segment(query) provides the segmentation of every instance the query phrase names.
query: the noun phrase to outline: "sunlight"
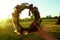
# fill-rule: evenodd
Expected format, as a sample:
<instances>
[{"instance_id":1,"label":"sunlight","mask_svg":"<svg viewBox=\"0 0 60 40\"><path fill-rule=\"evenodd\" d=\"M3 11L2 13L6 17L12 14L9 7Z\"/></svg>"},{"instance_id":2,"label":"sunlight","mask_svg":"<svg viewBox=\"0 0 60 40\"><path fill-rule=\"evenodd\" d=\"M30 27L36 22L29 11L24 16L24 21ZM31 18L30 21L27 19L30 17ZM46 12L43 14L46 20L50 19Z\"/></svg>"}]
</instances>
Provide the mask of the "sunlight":
<instances>
[{"instance_id":1,"label":"sunlight","mask_svg":"<svg viewBox=\"0 0 60 40\"><path fill-rule=\"evenodd\" d=\"M7 1L5 0L1 0L0 3L0 20L3 19L9 18L7 17L12 14L13 10L13 7L16 5L11 5L12 2Z\"/></svg>"},{"instance_id":2,"label":"sunlight","mask_svg":"<svg viewBox=\"0 0 60 40\"><path fill-rule=\"evenodd\" d=\"M8 18L14 11L14 9L13 9L17 4L18 3L14 4L14 3L11 5L12 2L6 1L0 1L1 2L0 7L0 20ZM27 18L25 17L31 18L29 17L28 16L27 12L28 14L28 10L23 10L23 13L22 11L20 17L21 15L21 19ZM8 2L9 2L9 3L8 4ZM5 5L6 5L6 6L5 7Z\"/></svg>"},{"instance_id":3,"label":"sunlight","mask_svg":"<svg viewBox=\"0 0 60 40\"><path fill-rule=\"evenodd\" d=\"M3 19L1 19L0 22L0 28L4 29L6 27L3 25L7 25L5 23L7 22Z\"/></svg>"},{"instance_id":4,"label":"sunlight","mask_svg":"<svg viewBox=\"0 0 60 40\"><path fill-rule=\"evenodd\" d=\"M13 11L13 7L12 9L10 5L10 8L6 7L4 9L3 5L1 8L0 6L0 19L5 19L9 17L12 13Z\"/></svg>"},{"instance_id":5,"label":"sunlight","mask_svg":"<svg viewBox=\"0 0 60 40\"><path fill-rule=\"evenodd\" d=\"M46 17L47 15L52 15L52 16L59 16L59 12L60 12L60 4L59 4L59 1L56 2L54 1L54 4L52 0L52 4L51 4L51 1L41 1L41 2L37 1L36 2L34 1L33 3L32 1L25 1L25 0L23 1L22 0L20 1L20 0L0 0L0 19L6 19L10 14L12 14L12 11L13 9L17 4L20 4L26 2L34 4L36 6L38 7L41 14L41 17ZM27 11L26 12L22 12L21 17L22 19L26 17L28 17L28 14L25 14ZM48 2L50 3L48 4ZM36 3L36 4L35 4ZM47 3L47 4L46 3ZM50 4L50 5L49 5ZM24 13L24 14L23 13Z\"/></svg>"},{"instance_id":6,"label":"sunlight","mask_svg":"<svg viewBox=\"0 0 60 40\"><path fill-rule=\"evenodd\" d=\"M8 9L8 11L6 10L2 11L4 10L0 9L2 10L0 13L0 19L4 19L8 18L9 14L10 16L12 12L13 11ZM7 9L7 8L6 7L6 9Z\"/></svg>"}]
</instances>

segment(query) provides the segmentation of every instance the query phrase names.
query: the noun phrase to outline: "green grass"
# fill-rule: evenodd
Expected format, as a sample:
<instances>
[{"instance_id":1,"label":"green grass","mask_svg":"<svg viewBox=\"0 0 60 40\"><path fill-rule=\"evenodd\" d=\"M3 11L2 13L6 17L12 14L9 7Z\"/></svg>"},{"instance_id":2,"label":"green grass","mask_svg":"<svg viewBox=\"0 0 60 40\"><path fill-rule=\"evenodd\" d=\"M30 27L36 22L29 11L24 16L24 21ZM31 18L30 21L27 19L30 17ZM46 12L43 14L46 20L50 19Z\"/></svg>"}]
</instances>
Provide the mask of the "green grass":
<instances>
[{"instance_id":1,"label":"green grass","mask_svg":"<svg viewBox=\"0 0 60 40\"><path fill-rule=\"evenodd\" d=\"M44 38L42 38L42 37L35 33L27 34L29 35L24 35L20 36L15 33L14 32L14 28L12 23L4 23L0 22L0 40L30 40L28 39L33 40L44 40ZM57 19L43 19L41 25L41 26L46 32L59 40L60 40L60 25L56 25L55 22L56 24ZM25 27L29 27L29 25L33 22L31 21L27 21L19 23L24 27L27 28Z\"/></svg>"},{"instance_id":2,"label":"green grass","mask_svg":"<svg viewBox=\"0 0 60 40\"><path fill-rule=\"evenodd\" d=\"M20 22L21 26L25 28L27 28L31 25L32 21L27 21L29 22L25 21L21 21L23 22Z\"/></svg>"}]
</instances>

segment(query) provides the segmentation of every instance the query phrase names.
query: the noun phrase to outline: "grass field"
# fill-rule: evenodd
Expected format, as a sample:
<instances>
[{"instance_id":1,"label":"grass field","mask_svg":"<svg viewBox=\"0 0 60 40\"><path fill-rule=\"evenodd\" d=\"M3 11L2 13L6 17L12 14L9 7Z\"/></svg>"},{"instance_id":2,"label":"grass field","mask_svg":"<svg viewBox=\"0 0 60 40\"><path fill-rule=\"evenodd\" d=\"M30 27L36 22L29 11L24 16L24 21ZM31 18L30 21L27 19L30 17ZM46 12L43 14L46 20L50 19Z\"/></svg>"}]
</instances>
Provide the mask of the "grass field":
<instances>
[{"instance_id":1,"label":"grass field","mask_svg":"<svg viewBox=\"0 0 60 40\"><path fill-rule=\"evenodd\" d=\"M0 22L0 40L44 40L44 38L35 33L36 32L26 35L24 35L20 36L15 33L14 32L13 24L8 22L9 23L4 22ZM43 19L41 25L41 26L45 32L46 32L54 37L59 40L60 40L60 25L56 25L56 23L57 19ZM28 27L29 25L29 23L30 25L32 21L24 21L26 22L21 22L21 25L24 27Z\"/></svg>"}]
</instances>

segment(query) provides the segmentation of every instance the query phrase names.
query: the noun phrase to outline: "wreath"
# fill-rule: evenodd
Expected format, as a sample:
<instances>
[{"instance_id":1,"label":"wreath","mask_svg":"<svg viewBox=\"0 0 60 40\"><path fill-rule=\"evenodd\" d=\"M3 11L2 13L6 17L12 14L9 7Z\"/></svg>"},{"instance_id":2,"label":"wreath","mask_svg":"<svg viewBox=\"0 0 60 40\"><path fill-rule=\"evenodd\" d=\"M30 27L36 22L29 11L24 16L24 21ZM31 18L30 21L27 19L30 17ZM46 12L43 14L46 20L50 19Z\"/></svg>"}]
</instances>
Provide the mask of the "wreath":
<instances>
[{"instance_id":1,"label":"wreath","mask_svg":"<svg viewBox=\"0 0 60 40\"><path fill-rule=\"evenodd\" d=\"M41 22L41 20L39 12L37 7L33 7L33 4L30 4L30 5L27 3L22 3L21 5L17 5L17 6L13 8L15 9L14 12L13 14L12 12L13 22L14 27L17 31L18 32L21 34L22 34L26 31L29 33L34 32L38 30L34 24L33 26L33 22L35 22L37 26L38 25L39 26ZM35 18L31 25L30 26L29 28L24 28L18 23L20 23L19 20L19 14L25 9L29 9L29 14L30 16L30 11L31 11Z\"/></svg>"}]
</instances>

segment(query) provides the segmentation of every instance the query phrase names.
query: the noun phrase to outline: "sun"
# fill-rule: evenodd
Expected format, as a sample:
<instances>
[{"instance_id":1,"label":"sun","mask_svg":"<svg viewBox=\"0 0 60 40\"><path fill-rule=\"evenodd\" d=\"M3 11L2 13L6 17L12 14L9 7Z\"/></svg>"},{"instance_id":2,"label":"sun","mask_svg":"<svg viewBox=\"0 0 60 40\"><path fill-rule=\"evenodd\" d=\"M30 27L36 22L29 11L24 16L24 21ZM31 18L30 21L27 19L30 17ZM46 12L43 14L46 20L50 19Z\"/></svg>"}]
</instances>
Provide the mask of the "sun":
<instances>
[{"instance_id":1,"label":"sun","mask_svg":"<svg viewBox=\"0 0 60 40\"><path fill-rule=\"evenodd\" d=\"M3 11L0 12L0 19L5 19L7 16L6 9L5 12ZM0 10L2 10L1 8Z\"/></svg>"},{"instance_id":2,"label":"sun","mask_svg":"<svg viewBox=\"0 0 60 40\"><path fill-rule=\"evenodd\" d=\"M1 5L0 10L0 21L2 19L6 19L7 18L12 14L14 10L13 9L14 5L11 5L7 6ZM8 4L7 3L7 5L8 5Z\"/></svg>"},{"instance_id":3,"label":"sun","mask_svg":"<svg viewBox=\"0 0 60 40\"><path fill-rule=\"evenodd\" d=\"M9 15L13 14L12 13L12 9L4 8L1 9L0 7L0 20L3 19L5 19L9 17ZM4 10L3 11L3 9L4 9Z\"/></svg>"},{"instance_id":4,"label":"sun","mask_svg":"<svg viewBox=\"0 0 60 40\"><path fill-rule=\"evenodd\" d=\"M13 7L16 6L11 4L12 2L11 0L11 2L7 0L1 0L0 3L0 20L3 19L9 18L7 17L12 14L13 11Z\"/></svg>"},{"instance_id":5,"label":"sun","mask_svg":"<svg viewBox=\"0 0 60 40\"><path fill-rule=\"evenodd\" d=\"M0 19L4 19L8 16L2 14L0 14Z\"/></svg>"},{"instance_id":6,"label":"sun","mask_svg":"<svg viewBox=\"0 0 60 40\"><path fill-rule=\"evenodd\" d=\"M13 7L12 9L10 5L10 8L4 7L6 8L1 7L0 10L1 11L0 14L0 19L5 19L9 17L9 15L11 15L14 11ZM30 18L30 16L28 16L29 11L28 13L28 11L30 10L26 9L22 11L20 17L22 19L26 18ZM3 11L3 9L4 9L4 10Z\"/></svg>"},{"instance_id":7,"label":"sun","mask_svg":"<svg viewBox=\"0 0 60 40\"><path fill-rule=\"evenodd\" d=\"M11 15L14 11L14 9L13 8L19 3L15 2L17 3L10 1L6 1L2 0L1 2L0 0L0 20L3 19L5 19L9 17L9 15ZM27 10L23 10L23 13L22 11L20 16L22 20L23 19L29 17L28 14L28 10L26 9Z\"/></svg>"}]
</instances>

